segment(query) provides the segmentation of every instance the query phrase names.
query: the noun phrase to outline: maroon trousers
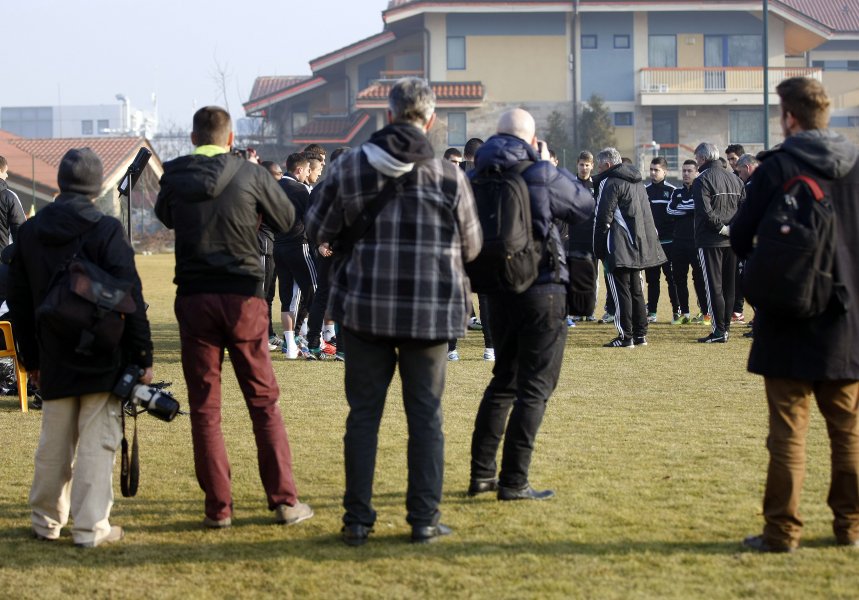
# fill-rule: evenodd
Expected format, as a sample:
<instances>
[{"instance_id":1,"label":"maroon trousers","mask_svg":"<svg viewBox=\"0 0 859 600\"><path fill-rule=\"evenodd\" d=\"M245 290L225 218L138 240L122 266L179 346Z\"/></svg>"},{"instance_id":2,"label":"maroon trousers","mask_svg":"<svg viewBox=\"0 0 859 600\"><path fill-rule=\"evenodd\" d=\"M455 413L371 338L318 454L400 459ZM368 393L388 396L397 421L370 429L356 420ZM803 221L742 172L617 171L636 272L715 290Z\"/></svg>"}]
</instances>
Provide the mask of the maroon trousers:
<instances>
[{"instance_id":1,"label":"maroon trousers","mask_svg":"<svg viewBox=\"0 0 859 600\"><path fill-rule=\"evenodd\" d=\"M221 427L221 374L225 347L228 353L251 417L257 450L259 470L270 510L281 504L294 505L298 500L293 478L290 447L278 403L279 391L273 370L268 345L268 311L265 299L238 295L206 293L176 297L175 310L180 330L182 366L188 390L196 477L205 494L205 515L218 521L232 515L230 468Z\"/></svg>"}]
</instances>

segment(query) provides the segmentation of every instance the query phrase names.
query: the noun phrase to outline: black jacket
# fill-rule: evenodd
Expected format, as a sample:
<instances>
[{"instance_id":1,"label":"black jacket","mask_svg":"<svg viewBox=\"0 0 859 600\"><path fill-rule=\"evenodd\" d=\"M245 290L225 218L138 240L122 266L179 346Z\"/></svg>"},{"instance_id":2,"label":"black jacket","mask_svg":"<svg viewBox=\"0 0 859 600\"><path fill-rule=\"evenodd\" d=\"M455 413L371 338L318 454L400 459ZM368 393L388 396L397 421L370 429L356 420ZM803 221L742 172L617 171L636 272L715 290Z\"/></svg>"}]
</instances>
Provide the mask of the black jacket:
<instances>
[{"instance_id":1,"label":"black jacket","mask_svg":"<svg viewBox=\"0 0 859 600\"><path fill-rule=\"evenodd\" d=\"M666 211L674 220L673 239L674 248L695 248L695 238L694 199L692 193L692 186L682 185L674 190Z\"/></svg>"},{"instance_id":2,"label":"black jacket","mask_svg":"<svg viewBox=\"0 0 859 600\"><path fill-rule=\"evenodd\" d=\"M568 254L577 253L586 253L593 254L593 239L594 213L592 213L589 218L576 225L569 227ZM584 186L594 195L594 183L592 179L583 180L576 175L576 180Z\"/></svg>"},{"instance_id":3,"label":"black jacket","mask_svg":"<svg viewBox=\"0 0 859 600\"><path fill-rule=\"evenodd\" d=\"M0 249L4 248L10 244L16 239L18 228L25 222L26 218L20 201L17 195L9 188L5 180L0 179Z\"/></svg>"},{"instance_id":4,"label":"black jacket","mask_svg":"<svg viewBox=\"0 0 859 600\"><path fill-rule=\"evenodd\" d=\"M175 252L176 256L175 279L178 296L202 293L227 293L263 297L262 284L264 275L257 238L260 216L275 232L288 230L292 226L295 212L284 192L265 168L225 152L213 157L198 155L184 156L165 163L160 192L155 207L155 213L164 225L176 231Z\"/></svg>"},{"instance_id":5,"label":"black jacket","mask_svg":"<svg viewBox=\"0 0 859 600\"><path fill-rule=\"evenodd\" d=\"M152 347L149 324L146 316L140 281L135 267L133 251L125 236L122 224L115 218L103 215L87 197L64 193L20 227L10 270L9 304L15 319L15 336L23 363L28 370L40 369L40 387L43 398L47 400L112 390L124 364L135 364L144 368L152 365ZM132 295L138 310L127 316L121 346L122 356L93 356L87 359L89 372L67 366L64 361L72 349L62 346L52 339L43 338L36 329L34 310L43 302L52 275L75 251L82 240L81 254L116 278L132 282Z\"/></svg>"},{"instance_id":6,"label":"black jacket","mask_svg":"<svg viewBox=\"0 0 859 600\"><path fill-rule=\"evenodd\" d=\"M770 377L791 378L813 381L859 379L859 161L859 149L840 135L826 130L812 130L789 136L778 149L758 156L762 161L750 181L747 199L731 226L730 244L741 259L753 252L753 240L758 226L770 201L782 193L782 184L800 172L831 181L831 196L836 216L837 247L836 260L839 280L845 285L850 299L850 308L845 314L832 306L821 315L808 319L788 319L767 315L763 309L755 312L754 335L748 363L749 371Z\"/></svg>"},{"instance_id":7,"label":"black jacket","mask_svg":"<svg viewBox=\"0 0 859 600\"><path fill-rule=\"evenodd\" d=\"M559 221L574 225L588 219L593 212L594 200L590 192L569 173L559 170L548 161L539 160L535 150L521 139L508 134L497 134L488 139L477 151L475 169L469 173L469 177L494 166L507 170L520 161L536 161L521 174L527 185L530 196L534 239L544 242L547 249L539 265L539 274L535 284L568 283L569 277L566 262L566 249L561 241ZM548 249L553 245L557 247L559 255L550 260Z\"/></svg>"},{"instance_id":8,"label":"black jacket","mask_svg":"<svg viewBox=\"0 0 859 600\"><path fill-rule=\"evenodd\" d=\"M594 232L594 248L596 257L603 260L608 270L619 268L642 269L659 265L666 261L666 256L660 245L646 191L639 171L625 164L619 164L600 174L597 183L597 202Z\"/></svg>"},{"instance_id":9,"label":"black jacket","mask_svg":"<svg viewBox=\"0 0 859 600\"><path fill-rule=\"evenodd\" d=\"M673 193L676 188L664 180L658 183L651 182L645 185L654 221L660 241L665 242L673 241L674 219L672 215L668 214L667 207Z\"/></svg>"},{"instance_id":10,"label":"black jacket","mask_svg":"<svg viewBox=\"0 0 859 600\"><path fill-rule=\"evenodd\" d=\"M726 247L731 245L728 237L720 234L722 227L731 223L745 194L742 180L731 172L721 166L721 161L715 160L704 164L692 187L695 210L695 235L696 247Z\"/></svg>"},{"instance_id":11,"label":"black jacket","mask_svg":"<svg viewBox=\"0 0 859 600\"><path fill-rule=\"evenodd\" d=\"M293 206L295 213L295 217L293 225L291 229L282 233L276 234L274 242L276 246L291 245L301 245L308 242L305 227L305 215L309 206L310 200L310 192L304 184L288 176L286 176L279 181L279 186L283 189Z\"/></svg>"}]
</instances>

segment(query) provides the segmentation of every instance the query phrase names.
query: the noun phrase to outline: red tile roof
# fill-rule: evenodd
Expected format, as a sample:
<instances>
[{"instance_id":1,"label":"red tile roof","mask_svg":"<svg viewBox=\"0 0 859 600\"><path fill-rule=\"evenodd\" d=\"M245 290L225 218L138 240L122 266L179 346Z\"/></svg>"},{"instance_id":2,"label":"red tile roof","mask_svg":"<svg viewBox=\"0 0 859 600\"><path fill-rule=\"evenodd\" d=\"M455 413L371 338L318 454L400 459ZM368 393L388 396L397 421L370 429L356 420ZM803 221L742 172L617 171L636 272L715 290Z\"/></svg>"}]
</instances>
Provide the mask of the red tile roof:
<instances>
[{"instance_id":1,"label":"red tile roof","mask_svg":"<svg viewBox=\"0 0 859 600\"><path fill-rule=\"evenodd\" d=\"M0 154L8 159L10 176L15 177L20 180L35 181L36 185L54 192L58 191L56 180L58 167L63 155L71 148L89 147L101 158L104 168L104 178L105 188L114 184L123 174L141 146L147 147L154 155L149 164L159 178L163 171L161 164L148 141L141 137L96 137L41 139L23 138L5 131L0 131Z\"/></svg>"},{"instance_id":2,"label":"red tile roof","mask_svg":"<svg viewBox=\"0 0 859 600\"><path fill-rule=\"evenodd\" d=\"M329 143L344 144L349 143L360 130L370 120L370 115L363 111L357 111L351 115L340 117L316 117L294 134L293 143L299 144L318 143Z\"/></svg>"},{"instance_id":3,"label":"red tile roof","mask_svg":"<svg viewBox=\"0 0 859 600\"><path fill-rule=\"evenodd\" d=\"M286 99L294 97L321 86L328 82L322 77L307 77L298 80L290 85L276 89L263 96L255 96L252 94L251 99L243 104L246 114L250 115L263 112L266 108ZM255 82L253 90L257 90L257 83ZM258 80L268 78L258 78ZM263 87L261 83L259 87Z\"/></svg>"},{"instance_id":4,"label":"red tile roof","mask_svg":"<svg viewBox=\"0 0 859 600\"><path fill-rule=\"evenodd\" d=\"M436 96L436 101L438 106L471 105L482 103L484 96L484 86L479 82L430 82ZM375 106L380 102L386 103L392 85L391 81L377 81L358 93L356 100L357 106Z\"/></svg>"},{"instance_id":5,"label":"red tile roof","mask_svg":"<svg viewBox=\"0 0 859 600\"><path fill-rule=\"evenodd\" d=\"M811 20L829 30L832 34L845 33L859 33L859 0L774 0L770 3L771 8L783 8L800 19ZM570 2L554 2L547 0L390 0L385 13L391 12L409 5L422 4L432 7L448 5L475 6L497 4L505 6L516 5L525 5L534 3L568 5L559 7L559 11L569 11ZM649 4L669 4L673 2L688 3L688 0L656 0L652 1L644 0L633 1L625 0L615 0L619 3L625 4L630 11L645 7ZM581 0L581 5L596 4L612 4L612 0ZM730 10L730 3L749 4L744 0L722 0L726 10ZM504 9L499 5L499 10Z\"/></svg>"},{"instance_id":6,"label":"red tile roof","mask_svg":"<svg viewBox=\"0 0 859 600\"><path fill-rule=\"evenodd\" d=\"M347 59L384 45L395 40L397 35L390 31L384 31L382 32L355 42L344 47L310 61L310 67L314 73L320 70L331 66Z\"/></svg>"},{"instance_id":7,"label":"red tile roof","mask_svg":"<svg viewBox=\"0 0 859 600\"><path fill-rule=\"evenodd\" d=\"M310 79L311 75L301 75L297 76L262 76L255 79L248 103L256 100L278 92L291 87L303 81Z\"/></svg>"}]
</instances>

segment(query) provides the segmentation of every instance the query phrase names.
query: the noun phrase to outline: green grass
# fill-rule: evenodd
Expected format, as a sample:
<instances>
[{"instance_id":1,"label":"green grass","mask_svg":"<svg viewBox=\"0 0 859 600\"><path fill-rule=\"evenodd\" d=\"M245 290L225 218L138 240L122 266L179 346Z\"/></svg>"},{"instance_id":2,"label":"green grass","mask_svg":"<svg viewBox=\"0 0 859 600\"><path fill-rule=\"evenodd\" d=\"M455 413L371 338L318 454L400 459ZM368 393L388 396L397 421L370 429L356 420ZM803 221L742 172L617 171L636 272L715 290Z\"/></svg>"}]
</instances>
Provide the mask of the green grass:
<instances>
[{"instance_id":1,"label":"green grass","mask_svg":"<svg viewBox=\"0 0 859 600\"><path fill-rule=\"evenodd\" d=\"M602 349L614 332L609 325L581 324L570 332L560 384L549 404L530 470L534 486L555 488L558 497L543 503L499 503L490 497L466 498L470 439L474 415L491 367L482 361L482 335L471 331L460 346L461 362L450 364L445 400L446 468L443 516L455 534L432 546L411 547L404 515L406 436L398 383L393 384L382 426L375 498L379 519L370 543L359 549L348 548L339 541L343 479L341 438L346 415L341 364L289 362L274 354L300 494L316 511L315 519L287 529L273 524L259 481L250 424L232 371L226 364L224 425L234 480L235 526L225 531L202 531L202 493L195 482L189 423L182 416L169 425L143 415L140 420L141 486L135 499L117 497L111 521L127 528L126 541L88 552L75 549L67 533L56 545L30 540L27 498L41 413L20 414L15 397L0 398L0 597L47 597L348 597L599 598L856 597L858 582L856 552L834 547L825 499L828 483L828 446L819 414L812 421L803 509L806 525L802 551L790 556L762 556L741 551L738 540L761 529L761 501L765 467L766 408L760 379L744 370L749 341L737 336L727 345L696 345L703 326L669 326L666 306L651 328L648 348ZM180 364L177 328L173 315L172 256L138 257L156 345L156 378L172 380L174 393L187 406Z\"/></svg>"}]
</instances>

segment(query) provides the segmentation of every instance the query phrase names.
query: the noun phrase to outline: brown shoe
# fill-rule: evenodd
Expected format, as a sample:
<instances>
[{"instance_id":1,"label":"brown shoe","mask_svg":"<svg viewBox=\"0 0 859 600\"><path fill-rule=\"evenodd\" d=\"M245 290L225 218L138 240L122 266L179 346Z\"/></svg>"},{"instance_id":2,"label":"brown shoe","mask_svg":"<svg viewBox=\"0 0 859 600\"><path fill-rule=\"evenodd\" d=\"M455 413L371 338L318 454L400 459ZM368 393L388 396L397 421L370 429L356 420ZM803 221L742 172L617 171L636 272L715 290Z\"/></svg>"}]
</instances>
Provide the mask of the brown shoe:
<instances>
[{"instance_id":1,"label":"brown shoe","mask_svg":"<svg viewBox=\"0 0 859 600\"><path fill-rule=\"evenodd\" d=\"M796 548L788 545L772 543L766 540L763 535L756 535L745 538L742 543L743 546L752 550L763 553L790 553L794 552Z\"/></svg>"},{"instance_id":2,"label":"brown shoe","mask_svg":"<svg viewBox=\"0 0 859 600\"><path fill-rule=\"evenodd\" d=\"M309 519L314 516L314 512L308 504L297 502L292 506L284 504L278 505L275 509L275 521L279 524L292 525Z\"/></svg>"},{"instance_id":3,"label":"brown shoe","mask_svg":"<svg viewBox=\"0 0 859 600\"><path fill-rule=\"evenodd\" d=\"M93 548L104 544L108 544L120 541L124 538L124 532L121 526L112 526L109 533L103 538L90 542L76 543L75 546L81 548Z\"/></svg>"}]
</instances>

